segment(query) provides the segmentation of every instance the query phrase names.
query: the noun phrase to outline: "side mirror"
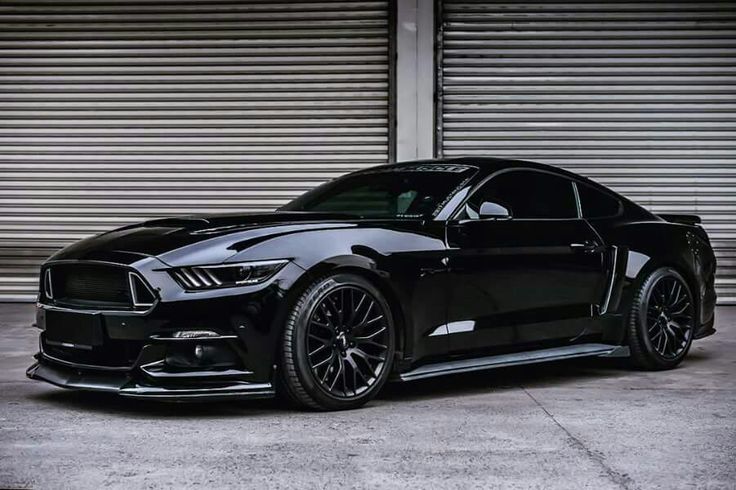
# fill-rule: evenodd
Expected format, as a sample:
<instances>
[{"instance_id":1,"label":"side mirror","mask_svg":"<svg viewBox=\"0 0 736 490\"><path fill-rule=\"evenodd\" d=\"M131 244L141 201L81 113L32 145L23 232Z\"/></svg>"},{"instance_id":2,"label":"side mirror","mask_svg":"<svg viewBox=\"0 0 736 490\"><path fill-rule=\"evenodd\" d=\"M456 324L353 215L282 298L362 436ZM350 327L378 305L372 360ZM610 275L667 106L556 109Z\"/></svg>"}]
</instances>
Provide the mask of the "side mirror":
<instances>
[{"instance_id":1,"label":"side mirror","mask_svg":"<svg viewBox=\"0 0 736 490\"><path fill-rule=\"evenodd\" d=\"M486 201L481 204L479 211L479 219L511 219L511 213L509 209L499 204L492 202Z\"/></svg>"}]
</instances>

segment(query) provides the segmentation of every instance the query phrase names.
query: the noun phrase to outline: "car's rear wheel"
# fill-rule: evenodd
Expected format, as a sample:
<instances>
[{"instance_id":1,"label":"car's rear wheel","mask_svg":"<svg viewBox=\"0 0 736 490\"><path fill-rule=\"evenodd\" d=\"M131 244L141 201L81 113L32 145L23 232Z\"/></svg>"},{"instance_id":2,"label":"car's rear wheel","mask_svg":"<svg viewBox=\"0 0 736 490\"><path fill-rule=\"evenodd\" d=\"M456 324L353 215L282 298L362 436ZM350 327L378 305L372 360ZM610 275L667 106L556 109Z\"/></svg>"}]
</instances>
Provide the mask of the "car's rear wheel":
<instances>
[{"instance_id":1,"label":"car's rear wheel","mask_svg":"<svg viewBox=\"0 0 736 490\"><path fill-rule=\"evenodd\" d=\"M696 307L691 290L683 277L672 268L665 267L653 271L643 282L633 302L629 323L629 344L633 363L639 368L652 370L671 369L678 365L687 354L692 343L694 330Z\"/></svg>"},{"instance_id":2,"label":"car's rear wheel","mask_svg":"<svg viewBox=\"0 0 736 490\"><path fill-rule=\"evenodd\" d=\"M281 362L279 380L279 391L298 405L312 409L333 410L356 408L372 399L387 380L395 350L395 337L394 326L389 306L378 289L363 277L354 274L337 273L318 280L308 287L295 304L287 320L281 347Z\"/></svg>"}]
</instances>

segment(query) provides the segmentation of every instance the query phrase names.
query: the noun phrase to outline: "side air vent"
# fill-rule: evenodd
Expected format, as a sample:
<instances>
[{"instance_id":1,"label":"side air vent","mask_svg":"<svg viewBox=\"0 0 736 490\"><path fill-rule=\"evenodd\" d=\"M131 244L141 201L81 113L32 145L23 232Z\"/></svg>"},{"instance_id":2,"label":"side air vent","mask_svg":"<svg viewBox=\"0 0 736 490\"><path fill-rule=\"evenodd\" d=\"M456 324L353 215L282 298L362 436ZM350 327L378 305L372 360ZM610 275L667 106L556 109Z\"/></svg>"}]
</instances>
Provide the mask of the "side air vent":
<instances>
[{"instance_id":1,"label":"side air vent","mask_svg":"<svg viewBox=\"0 0 736 490\"><path fill-rule=\"evenodd\" d=\"M155 295L139 275L133 272L128 272L132 302L134 307L148 307L153 305L155 301Z\"/></svg>"}]
</instances>

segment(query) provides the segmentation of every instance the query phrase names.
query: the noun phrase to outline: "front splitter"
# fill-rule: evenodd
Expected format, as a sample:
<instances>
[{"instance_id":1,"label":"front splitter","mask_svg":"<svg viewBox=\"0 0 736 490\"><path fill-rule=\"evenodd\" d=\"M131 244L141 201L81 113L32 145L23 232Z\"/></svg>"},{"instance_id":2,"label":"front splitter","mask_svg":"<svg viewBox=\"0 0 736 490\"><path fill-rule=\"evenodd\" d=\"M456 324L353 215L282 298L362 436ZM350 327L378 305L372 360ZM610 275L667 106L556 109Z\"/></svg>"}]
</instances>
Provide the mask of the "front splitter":
<instances>
[{"instance_id":1,"label":"front splitter","mask_svg":"<svg viewBox=\"0 0 736 490\"><path fill-rule=\"evenodd\" d=\"M240 381L201 387L168 387L154 386L142 384L122 373L99 372L77 370L53 365L43 362L36 362L26 372L27 378L44 381L59 387L76 390L114 393L126 397L152 399L164 401L212 401L225 398L252 399L270 398L276 395L272 383L256 383Z\"/></svg>"}]
</instances>

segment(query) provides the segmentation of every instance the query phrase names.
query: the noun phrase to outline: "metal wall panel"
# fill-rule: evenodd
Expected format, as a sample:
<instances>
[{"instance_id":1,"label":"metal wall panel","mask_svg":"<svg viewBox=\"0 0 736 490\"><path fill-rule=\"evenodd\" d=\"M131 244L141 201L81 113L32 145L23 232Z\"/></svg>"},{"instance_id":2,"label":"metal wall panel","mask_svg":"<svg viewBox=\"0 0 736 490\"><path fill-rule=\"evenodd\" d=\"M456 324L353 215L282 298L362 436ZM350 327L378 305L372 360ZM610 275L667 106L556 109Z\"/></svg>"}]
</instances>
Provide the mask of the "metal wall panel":
<instances>
[{"instance_id":1,"label":"metal wall panel","mask_svg":"<svg viewBox=\"0 0 736 490\"><path fill-rule=\"evenodd\" d=\"M507 2L444 0L441 4L441 70L438 74L439 109L438 152L446 156L479 155L525 158L564 167L610 186L655 212L686 213L702 215L720 262L717 284L720 304L736 304L736 2L560 2Z\"/></svg>"},{"instance_id":2,"label":"metal wall panel","mask_svg":"<svg viewBox=\"0 0 736 490\"><path fill-rule=\"evenodd\" d=\"M31 300L35 297L37 264L55 250L79 238L128 223L164 215L210 212L269 210L321 182L345 172L388 161L389 1L337 1L117 0L0 0L0 300Z\"/></svg>"}]
</instances>

